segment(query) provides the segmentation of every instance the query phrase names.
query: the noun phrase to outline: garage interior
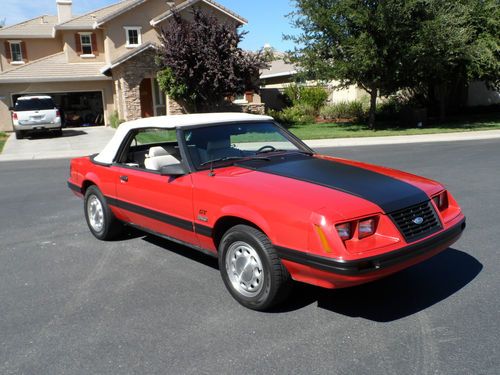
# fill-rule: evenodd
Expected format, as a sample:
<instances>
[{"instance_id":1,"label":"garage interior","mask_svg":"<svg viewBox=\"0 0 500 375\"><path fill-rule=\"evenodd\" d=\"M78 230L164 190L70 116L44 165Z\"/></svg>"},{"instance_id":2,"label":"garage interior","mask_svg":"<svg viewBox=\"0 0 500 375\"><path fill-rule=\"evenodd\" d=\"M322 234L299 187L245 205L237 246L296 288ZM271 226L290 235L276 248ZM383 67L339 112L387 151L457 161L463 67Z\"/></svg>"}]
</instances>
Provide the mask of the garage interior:
<instances>
[{"instance_id":1,"label":"garage interior","mask_svg":"<svg viewBox=\"0 0 500 375\"><path fill-rule=\"evenodd\" d=\"M18 97L30 95L48 95L52 97L61 112L64 127L70 127L91 126L104 125L104 113L102 92L98 91L91 91L87 92L76 92L54 93L26 93L13 95L14 104Z\"/></svg>"}]
</instances>

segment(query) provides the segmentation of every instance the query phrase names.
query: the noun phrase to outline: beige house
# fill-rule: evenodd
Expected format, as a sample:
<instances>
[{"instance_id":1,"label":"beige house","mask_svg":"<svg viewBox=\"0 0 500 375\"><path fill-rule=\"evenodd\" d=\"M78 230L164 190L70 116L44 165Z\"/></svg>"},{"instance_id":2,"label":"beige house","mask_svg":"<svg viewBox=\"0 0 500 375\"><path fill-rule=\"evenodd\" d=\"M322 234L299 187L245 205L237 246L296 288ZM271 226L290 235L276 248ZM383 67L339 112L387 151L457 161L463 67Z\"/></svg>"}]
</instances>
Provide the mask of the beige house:
<instances>
[{"instance_id":1,"label":"beige house","mask_svg":"<svg viewBox=\"0 0 500 375\"><path fill-rule=\"evenodd\" d=\"M223 22L232 23L237 26L247 23L245 19L212 0L123 0L112 5L75 17L72 12L72 0L55 0L57 4L57 16L43 15L21 23L0 29L0 131L12 131L10 108L18 97L29 94L50 94L63 110L68 124L107 124L111 115L116 111L120 118L127 120L143 117L175 113L179 107L162 94L155 79L157 69L154 62L155 49L159 42L157 31L171 16L174 9L185 17L191 17L190 8L196 7L215 15Z\"/></svg>"},{"instance_id":2,"label":"beige house","mask_svg":"<svg viewBox=\"0 0 500 375\"><path fill-rule=\"evenodd\" d=\"M286 86L294 83L298 71L298 67L282 59L278 59L271 62L269 67L260 71L260 94L262 102L269 108L279 110L286 106L282 95ZM483 82L475 81L470 83L467 89L467 99L465 104L470 107L496 105L500 104L500 92L489 89ZM347 101L362 100L369 101L369 96L364 90L354 85L346 87L339 87L339 81L330 81L323 86L329 91L328 103L335 103ZM305 85L315 85L319 82L313 81L308 81Z\"/></svg>"},{"instance_id":3,"label":"beige house","mask_svg":"<svg viewBox=\"0 0 500 375\"><path fill-rule=\"evenodd\" d=\"M268 68L261 70L260 75L260 94L262 102L269 108L278 110L282 109L285 105L283 94L285 87L294 83L296 74L298 73L298 67L282 59L278 59L271 62ZM339 88L339 81L331 81L323 85L329 94L328 103L336 103L346 101L363 100L368 94L363 90L353 85L346 88ZM307 81L306 85L314 86L319 83L316 81Z\"/></svg>"}]
</instances>

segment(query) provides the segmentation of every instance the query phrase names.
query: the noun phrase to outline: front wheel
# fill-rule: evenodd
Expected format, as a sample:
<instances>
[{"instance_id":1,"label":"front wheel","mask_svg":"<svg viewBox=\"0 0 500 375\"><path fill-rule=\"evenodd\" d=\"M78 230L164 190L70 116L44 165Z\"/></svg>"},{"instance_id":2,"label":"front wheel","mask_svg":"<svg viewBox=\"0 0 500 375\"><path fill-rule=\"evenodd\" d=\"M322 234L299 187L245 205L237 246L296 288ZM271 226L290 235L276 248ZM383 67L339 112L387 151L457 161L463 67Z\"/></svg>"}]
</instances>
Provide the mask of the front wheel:
<instances>
[{"instance_id":1,"label":"front wheel","mask_svg":"<svg viewBox=\"0 0 500 375\"><path fill-rule=\"evenodd\" d=\"M116 237L120 232L122 228L122 224L115 218L107 203L105 198L97 187L93 185L86 190L84 201L84 208L86 221L91 232L95 237L101 240L110 240Z\"/></svg>"},{"instance_id":2,"label":"front wheel","mask_svg":"<svg viewBox=\"0 0 500 375\"><path fill-rule=\"evenodd\" d=\"M231 294L239 303L248 308L261 311L266 310L282 302L289 294L291 287L291 279L287 270L281 262L267 236L255 228L245 225L236 225L224 234L219 247L219 267L223 281Z\"/></svg>"}]
</instances>

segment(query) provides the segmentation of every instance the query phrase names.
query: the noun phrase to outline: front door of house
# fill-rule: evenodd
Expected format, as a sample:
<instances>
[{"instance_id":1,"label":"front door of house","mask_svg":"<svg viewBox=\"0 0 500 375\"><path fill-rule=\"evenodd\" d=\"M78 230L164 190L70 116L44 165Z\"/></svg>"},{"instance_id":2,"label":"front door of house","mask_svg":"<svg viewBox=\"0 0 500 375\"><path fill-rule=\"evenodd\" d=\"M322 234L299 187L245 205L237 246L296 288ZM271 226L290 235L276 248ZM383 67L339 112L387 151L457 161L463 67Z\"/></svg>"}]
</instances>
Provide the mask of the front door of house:
<instances>
[{"instance_id":1,"label":"front door of house","mask_svg":"<svg viewBox=\"0 0 500 375\"><path fill-rule=\"evenodd\" d=\"M152 87L152 83L150 78L146 78L141 81L140 86L140 93L141 113L141 117L150 117L154 116L153 98Z\"/></svg>"}]
</instances>

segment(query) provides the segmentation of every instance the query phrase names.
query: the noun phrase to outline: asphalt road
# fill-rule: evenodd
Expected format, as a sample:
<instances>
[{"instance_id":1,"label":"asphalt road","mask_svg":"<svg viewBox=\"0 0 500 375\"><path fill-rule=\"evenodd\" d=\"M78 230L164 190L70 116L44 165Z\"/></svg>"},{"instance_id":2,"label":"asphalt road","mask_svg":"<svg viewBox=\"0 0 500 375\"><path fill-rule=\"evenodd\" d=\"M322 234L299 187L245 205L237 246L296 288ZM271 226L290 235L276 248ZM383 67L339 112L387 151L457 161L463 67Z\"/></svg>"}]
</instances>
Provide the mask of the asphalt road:
<instances>
[{"instance_id":1,"label":"asphalt road","mask_svg":"<svg viewBox=\"0 0 500 375\"><path fill-rule=\"evenodd\" d=\"M92 237L85 224L81 203L66 187L68 160L48 160L0 163L0 374L293 374L500 374L499 228L500 172L500 140L330 149L328 153L398 168L440 180L446 184L461 204L468 218L468 227L462 238L451 248L424 263L377 282L354 288L332 291L299 285L290 303L269 314L245 309L235 302L224 288L215 260L184 247L135 232L116 242L100 242Z\"/></svg>"}]
</instances>

